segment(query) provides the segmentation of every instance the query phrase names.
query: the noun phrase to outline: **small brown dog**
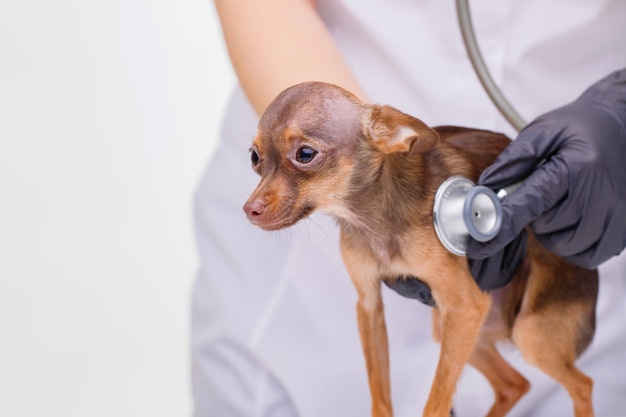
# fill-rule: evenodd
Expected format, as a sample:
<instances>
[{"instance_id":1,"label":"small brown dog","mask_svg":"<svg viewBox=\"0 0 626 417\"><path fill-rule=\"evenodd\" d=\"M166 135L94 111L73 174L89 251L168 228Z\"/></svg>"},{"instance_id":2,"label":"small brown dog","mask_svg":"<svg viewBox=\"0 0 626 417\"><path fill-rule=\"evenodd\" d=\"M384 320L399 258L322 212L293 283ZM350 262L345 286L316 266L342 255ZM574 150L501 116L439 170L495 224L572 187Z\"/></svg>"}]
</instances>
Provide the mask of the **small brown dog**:
<instances>
[{"instance_id":1,"label":"small brown dog","mask_svg":"<svg viewBox=\"0 0 626 417\"><path fill-rule=\"evenodd\" d=\"M482 170L490 164L510 141L502 135L486 131L454 127L430 128L419 120L388 106L366 105L350 93L334 85L312 82L291 87L280 94L263 113L251 150L252 167L263 178L243 208L250 221L268 231L289 227L318 209L335 216L340 226L342 256L358 293L358 324L369 378L373 417L392 416L387 338L381 294L381 282L416 277L430 286L436 305L433 316L435 338L441 343L440 358L424 413L428 417L449 416L456 383L466 361L483 373L495 391L495 402L487 416L504 416L530 387L526 379L506 363L495 348L495 341L505 338L513 340L527 361L538 367L565 387L573 400L576 417L593 417L591 398L592 380L575 368L574 361L591 342L595 327L595 308L598 286L597 272L576 267L545 250L529 232L528 252L509 285L489 293L481 291L470 274L466 258L451 254L438 242L433 225L434 196L439 185L450 176L461 175L476 181Z\"/></svg>"}]
</instances>

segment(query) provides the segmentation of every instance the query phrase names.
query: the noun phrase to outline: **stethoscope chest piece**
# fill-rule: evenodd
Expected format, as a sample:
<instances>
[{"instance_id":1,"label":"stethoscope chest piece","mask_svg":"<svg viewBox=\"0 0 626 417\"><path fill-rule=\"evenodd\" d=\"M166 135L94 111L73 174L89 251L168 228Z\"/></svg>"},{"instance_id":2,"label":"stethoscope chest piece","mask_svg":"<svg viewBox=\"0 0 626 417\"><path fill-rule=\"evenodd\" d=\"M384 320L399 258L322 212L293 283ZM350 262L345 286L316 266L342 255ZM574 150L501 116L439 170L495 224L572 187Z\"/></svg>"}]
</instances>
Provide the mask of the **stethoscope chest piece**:
<instances>
[{"instance_id":1,"label":"stethoscope chest piece","mask_svg":"<svg viewBox=\"0 0 626 417\"><path fill-rule=\"evenodd\" d=\"M476 240L483 242L490 240L499 232L502 224L502 212L500 200L492 190L483 186L477 186L473 181L461 176L454 176L447 179L439 188L435 196L433 215L434 225L437 236L444 247L452 253L461 256L465 256L470 236Z\"/></svg>"}]
</instances>

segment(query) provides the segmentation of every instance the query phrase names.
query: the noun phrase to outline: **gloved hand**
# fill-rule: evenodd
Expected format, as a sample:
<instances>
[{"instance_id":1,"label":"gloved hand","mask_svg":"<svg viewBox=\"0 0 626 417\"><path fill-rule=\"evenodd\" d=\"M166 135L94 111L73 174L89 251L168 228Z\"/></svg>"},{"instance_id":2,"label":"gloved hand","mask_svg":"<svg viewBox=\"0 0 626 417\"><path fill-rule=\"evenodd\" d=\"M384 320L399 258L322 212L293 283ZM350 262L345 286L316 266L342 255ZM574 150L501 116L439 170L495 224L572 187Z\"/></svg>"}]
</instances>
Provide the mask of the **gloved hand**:
<instances>
[{"instance_id":1,"label":"gloved hand","mask_svg":"<svg viewBox=\"0 0 626 417\"><path fill-rule=\"evenodd\" d=\"M466 253L471 263L501 257L501 253L529 224L542 244L551 251L582 267L593 268L622 251L626 245L626 68L613 73L590 87L575 101L539 117L522 130L519 135L482 174L478 182L496 191L503 187L525 179L521 187L503 200L503 225L499 234L490 242L482 243L471 240Z\"/></svg>"}]
</instances>

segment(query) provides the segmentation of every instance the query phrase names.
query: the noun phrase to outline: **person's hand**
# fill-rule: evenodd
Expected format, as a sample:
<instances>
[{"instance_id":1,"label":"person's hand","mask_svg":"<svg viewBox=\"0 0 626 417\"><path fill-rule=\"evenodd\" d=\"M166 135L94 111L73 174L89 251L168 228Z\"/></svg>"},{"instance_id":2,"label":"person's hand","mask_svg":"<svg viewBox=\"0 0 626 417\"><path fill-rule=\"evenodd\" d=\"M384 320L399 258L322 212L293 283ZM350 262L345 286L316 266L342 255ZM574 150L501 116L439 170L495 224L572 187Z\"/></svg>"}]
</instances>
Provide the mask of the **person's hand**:
<instances>
[{"instance_id":1,"label":"person's hand","mask_svg":"<svg viewBox=\"0 0 626 417\"><path fill-rule=\"evenodd\" d=\"M523 185L503 200L503 226L498 235L491 241L484 243L471 240L467 250L469 260L481 260L501 256L501 252L530 224L537 237L546 248L579 266L593 268L622 251L626 245L626 69L611 74L586 90L576 101L539 117L522 130L519 135L482 174L478 182L496 191L524 179Z\"/></svg>"}]
</instances>

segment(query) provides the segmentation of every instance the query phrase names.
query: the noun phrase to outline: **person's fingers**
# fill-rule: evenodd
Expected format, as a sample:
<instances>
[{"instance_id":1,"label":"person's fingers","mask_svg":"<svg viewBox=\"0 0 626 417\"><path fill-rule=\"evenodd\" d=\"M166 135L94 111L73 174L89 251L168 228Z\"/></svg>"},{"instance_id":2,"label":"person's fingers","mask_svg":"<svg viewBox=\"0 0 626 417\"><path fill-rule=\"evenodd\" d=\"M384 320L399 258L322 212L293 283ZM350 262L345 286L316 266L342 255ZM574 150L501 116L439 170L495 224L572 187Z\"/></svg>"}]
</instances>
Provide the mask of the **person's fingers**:
<instances>
[{"instance_id":1,"label":"person's fingers","mask_svg":"<svg viewBox=\"0 0 626 417\"><path fill-rule=\"evenodd\" d=\"M533 172L544 160L558 149L563 139L562 130L554 131L554 126L545 118L539 118L523 129L516 140L510 143L491 165L485 169L478 180L478 184L486 186L495 190L511 185L525 178Z\"/></svg>"},{"instance_id":2,"label":"person's fingers","mask_svg":"<svg viewBox=\"0 0 626 417\"><path fill-rule=\"evenodd\" d=\"M544 247L556 254L564 257L574 264L588 268L594 268L611 257L618 254L626 244L625 226L626 222L626 200L617 198L606 194L606 189L600 181L588 180L579 193L569 193L566 204L557 205L532 223L533 230Z\"/></svg>"},{"instance_id":3,"label":"person's fingers","mask_svg":"<svg viewBox=\"0 0 626 417\"><path fill-rule=\"evenodd\" d=\"M544 213L549 210L567 194L569 185L569 177L566 165L560 158L556 157L541 166L527 178L520 187L502 201L502 228L496 237L490 241L482 243L471 239L467 249L467 256L474 259L483 259L493 255L502 249L522 232L525 227Z\"/></svg>"},{"instance_id":4,"label":"person's fingers","mask_svg":"<svg viewBox=\"0 0 626 417\"><path fill-rule=\"evenodd\" d=\"M508 244L501 250L495 253L494 255L484 259L473 259L468 257L468 263L472 276L482 290L488 291L500 288L509 283L518 267L526 255L527 243L527 235L524 231Z\"/></svg>"}]
</instances>

